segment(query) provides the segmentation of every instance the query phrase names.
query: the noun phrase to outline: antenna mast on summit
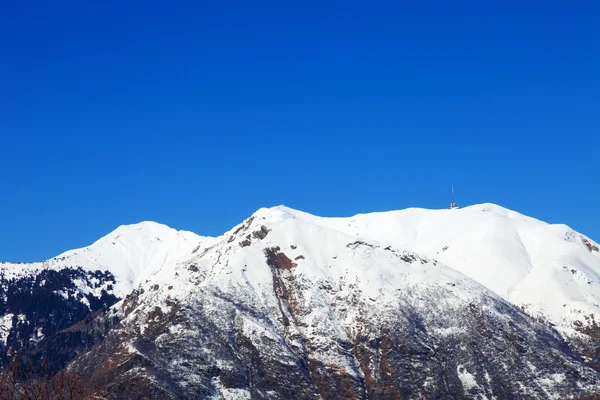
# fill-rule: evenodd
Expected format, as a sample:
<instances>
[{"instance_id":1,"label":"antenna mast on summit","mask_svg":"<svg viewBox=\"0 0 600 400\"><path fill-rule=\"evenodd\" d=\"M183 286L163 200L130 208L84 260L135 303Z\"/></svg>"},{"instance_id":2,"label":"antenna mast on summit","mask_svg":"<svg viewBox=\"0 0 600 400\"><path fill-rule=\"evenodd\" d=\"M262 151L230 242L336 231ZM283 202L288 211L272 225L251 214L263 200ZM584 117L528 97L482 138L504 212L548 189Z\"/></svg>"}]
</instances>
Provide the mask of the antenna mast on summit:
<instances>
[{"instance_id":1,"label":"antenna mast on summit","mask_svg":"<svg viewBox=\"0 0 600 400\"><path fill-rule=\"evenodd\" d=\"M452 209L460 208L456 205L455 201L455 198L454 187L452 184L452 198L451 203L449 208Z\"/></svg>"}]
</instances>

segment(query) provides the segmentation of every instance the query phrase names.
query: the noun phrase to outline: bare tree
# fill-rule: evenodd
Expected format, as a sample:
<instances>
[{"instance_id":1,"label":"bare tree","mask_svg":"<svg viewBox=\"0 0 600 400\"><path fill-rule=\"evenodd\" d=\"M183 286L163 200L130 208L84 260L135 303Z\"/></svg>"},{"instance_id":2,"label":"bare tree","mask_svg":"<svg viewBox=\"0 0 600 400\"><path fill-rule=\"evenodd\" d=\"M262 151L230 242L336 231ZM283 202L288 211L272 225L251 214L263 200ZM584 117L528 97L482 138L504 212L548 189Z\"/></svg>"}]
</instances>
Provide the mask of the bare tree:
<instances>
[{"instance_id":1,"label":"bare tree","mask_svg":"<svg viewBox=\"0 0 600 400\"><path fill-rule=\"evenodd\" d=\"M65 371L61 371L57 373L48 370L45 358L42 362L36 365L31 361L26 365L18 361L13 361L8 368L0 373L0 400L80 400L96 398L99 393L90 394L85 396L86 392L85 387L78 376Z\"/></svg>"}]
</instances>

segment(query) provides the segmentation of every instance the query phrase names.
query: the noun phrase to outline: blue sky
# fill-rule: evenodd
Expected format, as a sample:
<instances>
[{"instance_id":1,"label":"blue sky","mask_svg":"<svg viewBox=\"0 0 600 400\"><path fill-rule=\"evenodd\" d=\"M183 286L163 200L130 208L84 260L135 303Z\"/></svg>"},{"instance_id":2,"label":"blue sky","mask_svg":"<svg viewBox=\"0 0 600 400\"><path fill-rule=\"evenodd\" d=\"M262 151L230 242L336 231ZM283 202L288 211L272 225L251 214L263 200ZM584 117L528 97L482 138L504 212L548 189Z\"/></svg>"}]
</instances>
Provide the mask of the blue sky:
<instances>
[{"instance_id":1,"label":"blue sky","mask_svg":"<svg viewBox=\"0 0 600 400\"><path fill-rule=\"evenodd\" d=\"M0 260L25 261L47 258L71 248L87 245L122 224L150 220L208 235L220 234L261 207L282 204L320 215L335 216L410 207L444 208L450 203L450 184L455 183L459 205L493 202L549 222L565 223L599 241L600 29L598 8L556 6L549 2L545 8L410 8L393 3L361 2L213 2L32 2L2 4L0 18L0 54L0 153Z\"/></svg>"}]
</instances>

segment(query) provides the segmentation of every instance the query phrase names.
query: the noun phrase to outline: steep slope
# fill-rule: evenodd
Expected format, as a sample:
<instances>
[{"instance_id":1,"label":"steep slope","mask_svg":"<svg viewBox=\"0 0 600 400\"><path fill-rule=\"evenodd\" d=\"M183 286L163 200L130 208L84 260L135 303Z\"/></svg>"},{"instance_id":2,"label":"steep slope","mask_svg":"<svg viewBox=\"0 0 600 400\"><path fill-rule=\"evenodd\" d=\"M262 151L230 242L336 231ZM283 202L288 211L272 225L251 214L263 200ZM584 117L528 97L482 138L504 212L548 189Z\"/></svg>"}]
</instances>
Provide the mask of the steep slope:
<instances>
[{"instance_id":1,"label":"steep slope","mask_svg":"<svg viewBox=\"0 0 600 400\"><path fill-rule=\"evenodd\" d=\"M525 307L529 312L547 317L554 323L568 326L574 321L587 322L591 315L600 313L600 252L598 244L565 225L551 225L493 204L482 204L454 210L437 210L415 209L358 215L350 218L321 218L283 207L279 207L296 218L352 235L414 251L436 259L461 272L485 286L503 298L517 305Z\"/></svg>"},{"instance_id":2,"label":"steep slope","mask_svg":"<svg viewBox=\"0 0 600 400\"><path fill-rule=\"evenodd\" d=\"M83 375L90 386L100 385L112 398L176 398L197 399L208 398L247 399L251 398L454 399L477 399L510 398L533 399L565 398L599 389L598 373L565 343L557 332L532 319L475 281L435 260L384 243L344 233L285 208L263 209L192 258L164 267L105 316L120 321L100 344L71 363L70 370Z\"/></svg>"}]
</instances>

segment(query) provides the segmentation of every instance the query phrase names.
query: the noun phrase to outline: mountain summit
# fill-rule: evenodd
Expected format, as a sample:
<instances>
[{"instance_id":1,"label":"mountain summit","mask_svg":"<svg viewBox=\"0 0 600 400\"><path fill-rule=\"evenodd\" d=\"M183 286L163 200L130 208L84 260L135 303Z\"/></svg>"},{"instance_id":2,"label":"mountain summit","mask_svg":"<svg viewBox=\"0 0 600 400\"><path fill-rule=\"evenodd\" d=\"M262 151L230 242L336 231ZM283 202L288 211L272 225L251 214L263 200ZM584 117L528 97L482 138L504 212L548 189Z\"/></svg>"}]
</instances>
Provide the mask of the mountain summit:
<instances>
[{"instance_id":1,"label":"mountain summit","mask_svg":"<svg viewBox=\"0 0 600 400\"><path fill-rule=\"evenodd\" d=\"M146 279L163 267L176 263L179 259L189 257L193 249L207 239L186 231L178 231L165 225L149 221L145 221L135 224L123 225L86 247L65 252L53 258L42 262L13 264L9 263L1 263L0 267L6 276L25 275L32 271L48 269L59 270L66 267L81 267L88 271L101 270L109 270L117 279L114 291L120 296L125 296Z\"/></svg>"}]
</instances>

